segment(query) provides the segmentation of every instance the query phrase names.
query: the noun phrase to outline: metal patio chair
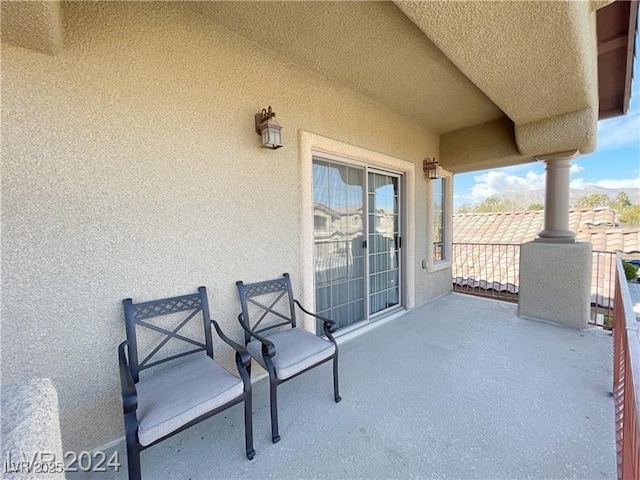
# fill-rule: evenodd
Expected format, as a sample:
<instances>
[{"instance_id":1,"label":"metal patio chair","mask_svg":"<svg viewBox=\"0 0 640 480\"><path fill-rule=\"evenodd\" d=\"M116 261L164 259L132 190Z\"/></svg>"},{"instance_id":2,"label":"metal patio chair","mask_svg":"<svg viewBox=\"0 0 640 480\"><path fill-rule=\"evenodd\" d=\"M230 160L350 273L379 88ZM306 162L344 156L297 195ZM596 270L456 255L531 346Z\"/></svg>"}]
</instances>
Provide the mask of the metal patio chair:
<instances>
[{"instance_id":1,"label":"metal patio chair","mask_svg":"<svg viewBox=\"0 0 640 480\"><path fill-rule=\"evenodd\" d=\"M131 299L123 299L127 340L119 345L118 349L126 439L129 480L141 479L140 452L145 449L214 415L240 402L244 402L245 435L246 457L251 460L254 456L252 425L251 384L249 371L251 358L245 349L225 336L216 322L210 319L205 287L199 287L198 293L135 304ZM236 351L235 360L240 378L230 373L214 360L211 324L215 327L218 336ZM139 361L138 333L148 329L165 336L143 360ZM180 353L174 353L157 360L151 360L173 338L195 347ZM204 340L191 338L179 332L192 320L199 317L203 318ZM141 371L179 359L183 359L169 368L140 378ZM159 325L163 321L176 319L165 316L175 314L181 319L171 331ZM182 312L187 314L186 318L182 318ZM186 356L193 357L184 361ZM161 320L155 317L166 317Z\"/></svg>"},{"instance_id":2,"label":"metal patio chair","mask_svg":"<svg viewBox=\"0 0 640 480\"><path fill-rule=\"evenodd\" d=\"M329 360L333 360L334 401L340 402L338 378L338 347L332 334L337 330L335 322L308 311L293 296L289 274L285 273L282 278L250 284L245 284L241 281L236 282L243 311L238 317L245 334L246 351L269 373L272 441L276 444L280 439L278 428L277 397L277 386ZM296 305L303 313L311 316L322 322L326 340L296 326ZM269 318L270 323L262 322Z\"/></svg>"}]
</instances>

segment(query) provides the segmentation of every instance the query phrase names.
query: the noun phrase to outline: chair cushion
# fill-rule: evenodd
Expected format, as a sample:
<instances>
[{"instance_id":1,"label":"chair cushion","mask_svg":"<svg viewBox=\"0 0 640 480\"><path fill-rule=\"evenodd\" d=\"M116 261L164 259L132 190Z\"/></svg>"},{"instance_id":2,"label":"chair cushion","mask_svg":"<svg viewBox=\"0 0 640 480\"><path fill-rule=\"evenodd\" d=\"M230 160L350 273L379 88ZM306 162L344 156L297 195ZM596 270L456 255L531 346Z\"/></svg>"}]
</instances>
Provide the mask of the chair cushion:
<instances>
[{"instance_id":1,"label":"chair cushion","mask_svg":"<svg viewBox=\"0 0 640 480\"><path fill-rule=\"evenodd\" d=\"M138 437L141 445L146 446L167 435L200 416L242 395L245 388L241 379L231 374L209 357L205 355L186 362L143 380L136 385L138 400L137 416L138 420Z\"/></svg>"},{"instance_id":2,"label":"chair cushion","mask_svg":"<svg viewBox=\"0 0 640 480\"><path fill-rule=\"evenodd\" d=\"M278 380L284 380L307 368L312 366L331 356L335 351L335 345L305 330L297 328L293 328L270 335L266 337L274 344L276 353L272 359ZM253 358L257 360L265 369L267 368L262 355L262 345L257 339L247 344L247 350Z\"/></svg>"}]
</instances>

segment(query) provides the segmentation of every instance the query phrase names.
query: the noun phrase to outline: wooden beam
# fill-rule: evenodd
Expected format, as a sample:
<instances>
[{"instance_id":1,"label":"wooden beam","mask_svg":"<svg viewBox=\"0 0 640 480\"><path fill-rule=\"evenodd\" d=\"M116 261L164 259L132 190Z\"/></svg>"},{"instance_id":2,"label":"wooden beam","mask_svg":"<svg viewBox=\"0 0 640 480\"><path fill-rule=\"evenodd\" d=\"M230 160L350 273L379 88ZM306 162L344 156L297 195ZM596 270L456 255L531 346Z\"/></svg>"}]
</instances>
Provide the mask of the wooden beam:
<instances>
[{"instance_id":1,"label":"wooden beam","mask_svg":"<svg viewBox=\"0 0 640 480\"><path fill-rule=\"evenodd\" d=\"M609 118L620 116L624 114L622 107L617 107L619 108L614 108L602 111L599 112L599 120L603 120Z\"/></svg>"},{"instance_id":2,"label":"wooden beam","mask_svg":"<svg viewBox=\"0 0 640 480\"><path fill-rule=\"evenodd\" d=\"M628 33L620 34L610 38L604 41L598 45L598 55L601 55L610 51L623 47L627 47L628 43Z\"/></svg>"}]
</instances>

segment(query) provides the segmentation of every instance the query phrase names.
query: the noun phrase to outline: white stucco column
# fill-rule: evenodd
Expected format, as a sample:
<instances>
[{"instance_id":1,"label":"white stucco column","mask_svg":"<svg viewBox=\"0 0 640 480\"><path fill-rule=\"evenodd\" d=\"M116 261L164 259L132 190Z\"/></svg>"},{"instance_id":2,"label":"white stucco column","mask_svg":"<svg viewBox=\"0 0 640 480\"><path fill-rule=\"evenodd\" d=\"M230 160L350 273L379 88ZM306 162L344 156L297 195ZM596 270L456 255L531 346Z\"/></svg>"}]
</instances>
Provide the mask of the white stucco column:
<instances>
[{"instance_id":1,"label":"white stucco column","mask_svg":"<svg viewBox=\"0 0 640 480\"><path fill-rule=\"evenodd\" d=\"M542 320L580 329L587 328L589 318L592 262L592 247L590 243L575 243L575 233L569 230L569 195L571 159L577 156L578 150L536 157L547 164L545 212L545 226L535 241L521 245L520 255L518 306L518 313L521 317Z\"/></svg>"},{"instance_id":2,"label":"white stucco column","mask_svg":"<svg viewBox=\"0 0 640 480\"><path fill-rule=\"evenodd\" d=\"M569 230L569 210L570 176L571 160L580 153L576 150L572 151L564 152L541 156L535 159L546 162L546 186L544 211L545 217L544 229L538 235L537 241L551 243L575 243L575 233Z\"/></svg>"}]
</instances>

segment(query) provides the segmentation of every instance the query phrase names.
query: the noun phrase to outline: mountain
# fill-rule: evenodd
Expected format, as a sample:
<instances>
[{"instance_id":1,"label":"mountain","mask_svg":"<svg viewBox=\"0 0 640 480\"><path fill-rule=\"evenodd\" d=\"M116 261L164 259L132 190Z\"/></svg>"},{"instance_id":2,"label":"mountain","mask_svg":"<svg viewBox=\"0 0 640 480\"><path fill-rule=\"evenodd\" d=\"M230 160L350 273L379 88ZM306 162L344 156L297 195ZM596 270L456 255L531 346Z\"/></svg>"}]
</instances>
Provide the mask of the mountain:
<instances>
[{"instance_id":1,"label":"mountain","mask_svg":"<svg viewBox=\"0 0 640 480\"><path fill-rule=\"evenodd\" d=\"M570 189L570 203L573 207L580 197L593 194L604 194L608 196L611 201L615 201L618 193L625 192L628 196L632 204L640 204L640 190L635 188L611 189L589 184L583 189ZM522 205L525 210L527 206L538 203L544 205L545 193L545 189L539 189L528 191L514 191L496 195L499 198Z\"/></svg>"}]
</instances>

